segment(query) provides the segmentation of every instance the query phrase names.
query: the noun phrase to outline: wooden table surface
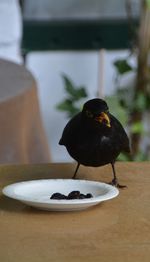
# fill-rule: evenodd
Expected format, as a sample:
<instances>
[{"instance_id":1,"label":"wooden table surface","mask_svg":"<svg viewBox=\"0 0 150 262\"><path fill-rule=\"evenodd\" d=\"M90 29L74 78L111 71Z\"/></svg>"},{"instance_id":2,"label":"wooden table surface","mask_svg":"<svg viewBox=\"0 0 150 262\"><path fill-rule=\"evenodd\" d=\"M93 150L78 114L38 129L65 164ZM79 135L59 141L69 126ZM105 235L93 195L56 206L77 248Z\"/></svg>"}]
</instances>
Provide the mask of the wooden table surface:
<instances>
[{"instance_id":1,"label":"wooden table surface","mask_svg":"<svg viewBox=\"0 0 150 262\"><path fill-rule=\"evenodd\" d=\"M26 206L18 201L7 198L1 194L0 199L0 261L5 262L14 262L18 261L25 262L75 261L128 262L150 262L150 163L144 162L142 163L117 163L116 168L120 183L128 185L128 188L121 190L119 196L113 199L83 211L71 212L54 212L40 211ZM0 166L0 186L1 190L5 186L14 182L34 179L49 178L69 178L72 176L75 166L74 164L45 164L41 165ZM78 178L98 181L109 182L112 178L110 165L99 168L89 168L81 166L78 174Z\"/></svg>"}]
</instances>

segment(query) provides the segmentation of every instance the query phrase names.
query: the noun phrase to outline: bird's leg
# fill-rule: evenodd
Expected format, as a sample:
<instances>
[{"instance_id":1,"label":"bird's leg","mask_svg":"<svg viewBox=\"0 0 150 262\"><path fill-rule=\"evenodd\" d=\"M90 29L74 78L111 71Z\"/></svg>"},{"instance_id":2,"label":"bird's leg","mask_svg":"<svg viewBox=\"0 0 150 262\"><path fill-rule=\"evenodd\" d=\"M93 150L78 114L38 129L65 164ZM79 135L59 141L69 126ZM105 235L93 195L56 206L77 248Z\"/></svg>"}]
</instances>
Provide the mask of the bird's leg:
<instances>
[{"instance_id":1,"label":"bird's leg","mask_svg":"<svg viewBox=\"0 0 150 262\"><path fill-rule=\"evenodd\" d=\"M77 164L77 167L76 168L73 176L72 179L75 179L76 177L76 175L80 165L79 161Z\"/></svg>"},{"instance_id":2,"label":"bird's leg","mask_svg":"<svg viewBox=\"0 0 150 262\"><path fill-rule=\"evenodd\" d=\"M118 182L118 178L117 180L116 173L114 163L113 161L111 164L114 178L113 179L111 183L110 184L119 188L124 188L128 186L125 185L120 185Z\"/></svg>"}]
</instances>

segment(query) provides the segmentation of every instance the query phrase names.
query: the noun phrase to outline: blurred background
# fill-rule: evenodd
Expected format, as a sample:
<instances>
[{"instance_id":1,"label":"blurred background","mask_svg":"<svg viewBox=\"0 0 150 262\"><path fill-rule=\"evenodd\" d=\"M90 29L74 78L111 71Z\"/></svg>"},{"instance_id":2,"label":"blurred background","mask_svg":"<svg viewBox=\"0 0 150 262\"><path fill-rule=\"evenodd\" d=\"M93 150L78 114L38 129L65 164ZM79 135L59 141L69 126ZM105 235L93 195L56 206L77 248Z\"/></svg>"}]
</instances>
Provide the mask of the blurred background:
<instances>
[{"instance_id":1,"label":"blurred background","mask_svg":"<svg viewBox=\"0 0 150 262\"><path fill-rule=\"evenodd\" d=\"M63 129L70 117L82 109L83 103L88 99L96 97L100 97L106 99L109 105L111 112L121 121L130 137L132 148L132 157L121 155L119 160L123 160L142 161L150 159L150 63L149 59L150 39L150 0L92 0L94 1L86 0L26 0L22 1L14 0L0 0L0 58L4 58L19 64L24 64L26 68L30 71L36 80L37 84L39 101L43 124L45 129L52 162L65 162L72 161L64 147L58 145Z\"/></svg>"}]
</instances>

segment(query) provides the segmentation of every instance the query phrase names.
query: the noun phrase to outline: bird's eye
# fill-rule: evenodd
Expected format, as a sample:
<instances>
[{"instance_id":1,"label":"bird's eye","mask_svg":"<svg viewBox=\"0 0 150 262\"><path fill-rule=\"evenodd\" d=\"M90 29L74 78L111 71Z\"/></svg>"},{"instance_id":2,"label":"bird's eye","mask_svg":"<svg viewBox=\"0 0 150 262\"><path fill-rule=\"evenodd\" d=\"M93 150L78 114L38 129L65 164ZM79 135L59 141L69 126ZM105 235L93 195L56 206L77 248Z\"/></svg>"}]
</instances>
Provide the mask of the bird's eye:
<instances>
[{"instance_id":1,"label":"bird's eye","mask_svg":"<svg viewBox=\"0 0 150 262\"><path fill-rule=\"evenodd\" d=\"M86 110L86 116L90 118L94 117L93 116L93 114L88 110Z\"/></svg>"}]
</instances>

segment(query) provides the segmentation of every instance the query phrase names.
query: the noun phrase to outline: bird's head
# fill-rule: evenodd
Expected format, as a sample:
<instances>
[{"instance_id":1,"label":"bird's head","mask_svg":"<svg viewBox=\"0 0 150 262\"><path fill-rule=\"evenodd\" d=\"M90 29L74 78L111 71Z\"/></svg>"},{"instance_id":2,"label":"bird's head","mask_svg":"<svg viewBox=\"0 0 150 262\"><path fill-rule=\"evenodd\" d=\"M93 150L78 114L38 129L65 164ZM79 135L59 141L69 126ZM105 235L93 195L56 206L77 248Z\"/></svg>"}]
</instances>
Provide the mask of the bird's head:
<instances>
[{"instance_id":1,"label":"bird's head","mask_svg":"<svg viewBox=\"0 0 150 262\"><path fill-rule=\"evenodd\" d=\"M102 125L100 126L105 126L110 128L111 126L109 115L109 109L106 102L105 101L101 99L96 98L88 101L84 104L82 112L85 117L93 121L96 121L94 122Z\"/></svg>"}]
</instances>

